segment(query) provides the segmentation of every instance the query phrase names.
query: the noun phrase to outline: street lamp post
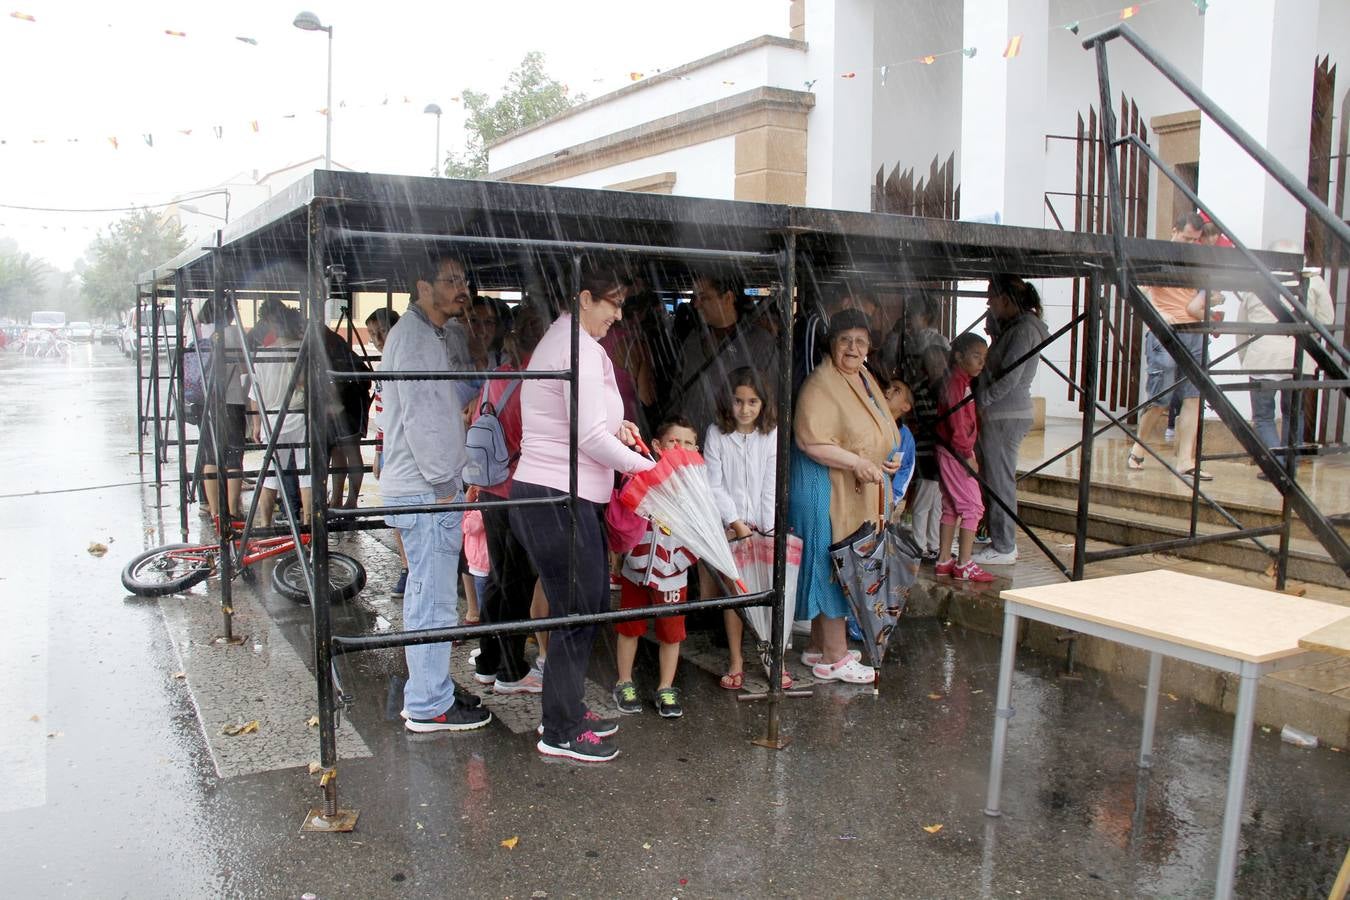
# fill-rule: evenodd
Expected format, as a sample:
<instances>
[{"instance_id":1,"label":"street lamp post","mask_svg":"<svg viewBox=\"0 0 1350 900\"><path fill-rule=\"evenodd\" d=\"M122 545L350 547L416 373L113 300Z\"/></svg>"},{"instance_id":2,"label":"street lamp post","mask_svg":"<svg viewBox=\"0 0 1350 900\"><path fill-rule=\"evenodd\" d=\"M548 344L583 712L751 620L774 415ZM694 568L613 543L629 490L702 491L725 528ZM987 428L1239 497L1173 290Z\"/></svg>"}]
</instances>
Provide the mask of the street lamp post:
<instances>
[{"instance_id":1,"label":"street lamp post","mask_svg":"<svg viewBox=\"0 0 1350 900\"><path fill-rule=\"evenodd\" d=\"M293 25L301 30L326 32L328 37L327 82L327 101L325 109L326 125L324 164L324 169L331 169L332 107L332 49L333 27L323 25L317 15L308 11L301 11L293 21Z\"/></svg>"},{"instance_id":2,"label":"street lamp post","mask_svg":"<svg viewBox=\"0 0 1350 900\"><path fill-rule=\"evenodd\" d=\"M442 168L440 154L441 121L442 109L436 103L429 103L424 110L424 114L434 114L436 118L436 128L435 157L433 169L433 175L439 178L442 174Z\"/></svg>"}]
</instances>

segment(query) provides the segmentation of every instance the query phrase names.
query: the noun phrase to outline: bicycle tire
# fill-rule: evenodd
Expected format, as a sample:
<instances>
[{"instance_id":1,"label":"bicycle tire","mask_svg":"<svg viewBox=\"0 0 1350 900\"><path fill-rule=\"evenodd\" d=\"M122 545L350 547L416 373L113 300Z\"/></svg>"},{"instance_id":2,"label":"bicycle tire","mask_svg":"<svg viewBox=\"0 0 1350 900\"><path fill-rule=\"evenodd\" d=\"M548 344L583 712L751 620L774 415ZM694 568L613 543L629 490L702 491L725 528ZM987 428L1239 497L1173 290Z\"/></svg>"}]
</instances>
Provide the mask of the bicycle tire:
<instances>
[{"instance_id":1,"label":"bicycle tire","mask_svg":"<svg viewBox=\"0 0 1350 900\"><path fill-rule=\"evenodd\" d=\"M343 553L329 552L330 603L341 603L355 596L364 588L367 578L366 569L355 559ZM273 587L279 594L297 603L309 604L309 597L299 558L293 553L280 560L273 569L271 578Z\"/></svg>"},{"instance_id":2,"label":"bicycle tire","mask_svg":"<svg viewBox=\"0 0 1350 900\"><path fill-rule=\"evenodd\" d=\"M206 579L215 568L210 558L188 559L174 555L176 551L194 550L206 550L201 545L180 543L167 545L143 552L131 560L123 569L121 579L124 588L133 594L144 597L156 597L180 592Z\"/></svg>"}]
</instances>

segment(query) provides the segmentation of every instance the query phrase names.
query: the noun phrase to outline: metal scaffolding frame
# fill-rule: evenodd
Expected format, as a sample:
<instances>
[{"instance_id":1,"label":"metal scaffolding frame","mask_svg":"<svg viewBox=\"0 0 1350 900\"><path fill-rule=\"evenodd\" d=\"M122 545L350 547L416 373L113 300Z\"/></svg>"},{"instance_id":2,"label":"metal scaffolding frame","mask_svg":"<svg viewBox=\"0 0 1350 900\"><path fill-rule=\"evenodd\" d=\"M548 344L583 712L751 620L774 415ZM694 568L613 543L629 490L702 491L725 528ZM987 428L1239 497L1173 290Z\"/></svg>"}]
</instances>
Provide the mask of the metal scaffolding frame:
<instances>
[{"instance_id":1,"label":"metal scaffolding frame","mask_svg":"<svg viewBox=\"0 0 1350 900\"><path fill-rule=\"evenodd\" d=\"M334 272L340 270L347 284L392 284L408 254L449 247L465 258L482 290L522 289L530 276L552 280L575 306L580 254L599 252L642 260L645 274L656 281L683 284L700 265L733 265L752 283L773 286L779 352L777 522L787 522L794 307L818 295L825 284L847 280L899 291L1006 274L1053 279L1089 277L1093 287L1081 315L1064 328L1086 327L1092 354L1105 313L1101 295L1121 242L1108 236L886 215L528 185L317 171L220 232L215 247L190 250L143 277L143 286L172 278L183 328L185 299L209 293L218 324L235 297L298 290L307 323L300 355L308 385L392 378L460 380L550 378L569 381L574 403L578 386L575 372L346 373L332 371L322 347ZM330 533L381 527L388 508L328 509L325 490L329 452L322 412L306 390L309 466L315 489L309 529L292 510L287 529L245 529L245 534L291 534L299 547L304 532L310 536L305 569L312 614L324 808L313 811L314 822L338 822L335 727L345 695L336 680L335 660L351 652L712 610L771 605L776 610L765 744L780 747L782 605L786 568L786 528L776 528L772 590L747 596L708 598L667 610L645 609L376 635L334 635L327 583ZM1232 250L1126 239L1125 248L1150 271L1150 282L1248 290L1254 281L1249 261ZM1095 557L1086 548L1094 403L1083 425L1084 462L1074 560L1064 565L1020 518L1015 519L1068 578L1082 578L1084 565ZM223 472L224 354L213 351L209 409L201 427L213 432L218 471ZM224 626L229 635L232 526L227 520L219 528ZM508 500L398 507L399 513L462 510L526 502ZM186 435L178 423L180 499L187 499ZM1262 253L1255 258L1276 270L1298 264L1297 256ZM1097 397L1097 367L1089 361L1080 392ZM276 451L276 434L269 434L260 470L266 471ZM570 507L575 494L576 420L572 432ZM179 406L181 410L182 353L175 353ZM573 315L573 360L579 326ZM241 361L251 372L252 360L246 348ZM156 397L153 416L165 416ZM1191 534L1195 544L1212 538Z\"/></svg>"}]
</instances>

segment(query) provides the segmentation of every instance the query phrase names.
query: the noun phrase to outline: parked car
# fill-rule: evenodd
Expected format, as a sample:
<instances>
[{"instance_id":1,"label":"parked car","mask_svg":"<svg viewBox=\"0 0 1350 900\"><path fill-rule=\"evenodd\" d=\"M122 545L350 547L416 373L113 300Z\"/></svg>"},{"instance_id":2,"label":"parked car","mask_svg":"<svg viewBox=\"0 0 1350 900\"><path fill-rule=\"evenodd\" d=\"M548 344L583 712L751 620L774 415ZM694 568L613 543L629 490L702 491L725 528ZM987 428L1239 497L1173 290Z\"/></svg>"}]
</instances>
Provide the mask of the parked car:
<instances>
[{"instance_id":1,"label":"parked car","mask_svg":"<svg viewBox=\"0 0 1350 900\"><path fill-rule=\"evenodd\" d=\"M77 341L92 342L95 337L94 329L92 323L80 321L81 322L72 322L67 325L65 329L65 335L68 340L73 341Z\"/></svg>"},{"instance_id":2,"label":"parked car","mask_svg":"<svg viewBox=\"0 0 1350 900\"><path fill-rule=\"evenodd\" d=\"M98 339L101 344L112 344L116 345L120 344L120 336L121 326L113 323L106 323L98 327Z\"/></svg>"}]
</instances>

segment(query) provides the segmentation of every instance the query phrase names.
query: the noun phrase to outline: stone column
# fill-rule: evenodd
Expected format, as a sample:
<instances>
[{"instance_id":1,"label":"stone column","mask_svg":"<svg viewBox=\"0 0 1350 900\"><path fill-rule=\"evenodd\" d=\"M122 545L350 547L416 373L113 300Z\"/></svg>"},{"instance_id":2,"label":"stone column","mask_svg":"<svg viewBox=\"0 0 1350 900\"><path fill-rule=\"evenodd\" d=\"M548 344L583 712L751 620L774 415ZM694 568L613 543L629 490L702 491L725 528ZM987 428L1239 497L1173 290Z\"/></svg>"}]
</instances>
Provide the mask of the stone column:
<instances>
[{"instance_id":1,"label":"stone column","mask_svg":"<svg viewBox=\"0 0 1350 900\"><path fill-rule=\"evenodd\" d=\"M1048 0L964 0L963 46L979 48L976 56L964 62L962 83L961 140L958 163L963 218L989 217L998 212L1002 223L1042 227L1045 185L1046 85L1048 65ZM1021 33L1020 53L1009 60L1001 56L1010 37Z\"/></svg>"},{"instance_id":2,"label":"stone column","mask_svg":"<svg viewBox=\"0 0 1350 900\"><path fill-rule=\"evenodd\" d=\"M1316 51L1319 0L1305 0L1292 4L1275 0L1248 0L1240 4L1211 4L1205 16L1202 90L1299 179L1305 180L1308 166L1313 63ZM1200 138L1199 194L1243 242L1258 249L1277 239L1289 239L1301 244L1306 216L1301 206L1203 113Z\"/></svg>"},{"instance_id":3,"label":"stone column","mask_svg":"<svg viewBox=\"0 0 1350 900\"><path fill-rule=\"evenodd\" d=\"M807 66L816 102L808 120L806 205L849 210L869 211L871 202L873 89L879 76L873 69L874 0L806 0L806 16L812 24ZM851 72L852 78L841 77Z\"/></svg>"}]
</instances>

